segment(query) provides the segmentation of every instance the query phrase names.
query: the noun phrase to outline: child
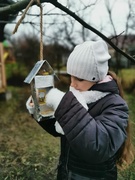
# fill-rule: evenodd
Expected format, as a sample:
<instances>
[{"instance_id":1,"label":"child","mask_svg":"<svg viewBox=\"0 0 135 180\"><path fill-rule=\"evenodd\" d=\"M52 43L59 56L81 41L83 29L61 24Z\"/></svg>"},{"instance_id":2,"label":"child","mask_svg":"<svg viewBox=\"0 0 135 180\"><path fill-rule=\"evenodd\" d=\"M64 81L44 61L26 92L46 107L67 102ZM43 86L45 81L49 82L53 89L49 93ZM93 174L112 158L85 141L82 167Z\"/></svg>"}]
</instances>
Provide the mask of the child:
<instances>
[{"instance_id":1,"label":"child","mask_svg":"<svg viewBox=\"0 0 135 180\"><path fill-rule=\"evenodd\" d=\"M128 135L127 133L128 121L128 106L121 96L121 92L116 80L112 74L108 72L108 62L111 57L108 52L107 44L102 39L97 41L87 41L75 47L73 51L70 55L67 62L67 72L71 77L71 84L68 92L64 93L55 88L49 91L46 97L46 101L47 105L55 110L54 118L42 118L42 121L38 122L46 131L54 136L59 136L61 140L61 151L58 168L57 180L117 180L117 163L121 164L124 150L127 148L125 143ZM27 110L32 109L27 101Z\"/></svg>"}]
</instances>

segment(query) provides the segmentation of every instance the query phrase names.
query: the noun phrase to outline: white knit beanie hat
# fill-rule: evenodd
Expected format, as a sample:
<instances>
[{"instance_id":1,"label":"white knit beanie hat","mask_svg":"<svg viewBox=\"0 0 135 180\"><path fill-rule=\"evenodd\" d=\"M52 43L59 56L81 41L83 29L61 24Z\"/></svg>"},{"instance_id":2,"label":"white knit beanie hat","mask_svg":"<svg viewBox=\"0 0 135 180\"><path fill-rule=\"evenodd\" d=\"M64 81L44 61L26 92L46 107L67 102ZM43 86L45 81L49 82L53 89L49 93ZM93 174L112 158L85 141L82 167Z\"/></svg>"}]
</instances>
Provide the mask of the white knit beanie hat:
<instances>
[{"instance_id":1,"label":"white knit beanie hat","mask_svg":"<svg viewBox=\"0 0 135 180\"><path fill-rule=\"evenodd\" d=\"M70 55L67 62L67 73L73 76L77 77L81 79L87 80L93 82L97 82L103 80L106 75L107 75L109 67L108 66L108 61L111 57L108 52L108 47L106 43L102 40L97 40L99 41L87 41L81 44L76 46Z\"/></svg>"}]
</instances>

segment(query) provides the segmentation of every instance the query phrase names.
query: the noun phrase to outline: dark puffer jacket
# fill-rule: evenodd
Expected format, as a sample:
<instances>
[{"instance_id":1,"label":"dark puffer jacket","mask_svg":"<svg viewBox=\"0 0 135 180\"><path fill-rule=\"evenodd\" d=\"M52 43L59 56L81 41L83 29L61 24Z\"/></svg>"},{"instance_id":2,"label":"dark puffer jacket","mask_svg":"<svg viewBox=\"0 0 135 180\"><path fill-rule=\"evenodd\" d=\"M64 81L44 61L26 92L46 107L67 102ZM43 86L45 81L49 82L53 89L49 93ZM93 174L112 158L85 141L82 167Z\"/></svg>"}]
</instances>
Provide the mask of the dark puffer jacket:
<instances>
[{"instance_id":1,"label":"dark puffer jacket","mask_svg":"<svg viewBox=\"0 0 135 180\"><path fill-rule=\"evenodd\" d=\"M117 180L117 170L116 165L117 153L122 145L126 138L126 129L128 118L128 107L125 101L120 97L118 93L118 89L115 81L108 82L94 85L90 90L97 90L103 92L111 92L103 98L95 102L88 104L89 109L88 111L80 104L72 93L73 92L67 92L60 103L55 113L55 119L44 120L38 123L47 131L54 136L61 136L61 150L60 161L58 169L58 180L81 180L83 175L84 180L92 180L96 179L113 180ZM57 119L62 128L65 134L64 136L57 133L55 130L54 124Z\"/></svg>"}]
</instances>

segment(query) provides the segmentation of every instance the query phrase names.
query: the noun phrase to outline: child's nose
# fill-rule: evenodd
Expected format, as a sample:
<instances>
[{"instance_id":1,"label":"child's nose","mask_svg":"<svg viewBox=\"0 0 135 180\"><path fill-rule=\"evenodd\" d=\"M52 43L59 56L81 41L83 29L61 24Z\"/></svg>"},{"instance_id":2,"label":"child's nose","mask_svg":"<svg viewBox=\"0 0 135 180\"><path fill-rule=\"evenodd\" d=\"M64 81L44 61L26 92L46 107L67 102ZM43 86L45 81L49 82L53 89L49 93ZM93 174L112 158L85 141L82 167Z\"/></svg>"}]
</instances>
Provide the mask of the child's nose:
<instances>
[{"instance_id":1,"label":"child's nose","mask_svg":"<svg viewBox=\"0 0 135 180\"><path fill-rule=\"evenodd\" d=\"M77 86L74 80L71 80L71 82L70 86L76 88Z\"/></svg>"}]
</instances>

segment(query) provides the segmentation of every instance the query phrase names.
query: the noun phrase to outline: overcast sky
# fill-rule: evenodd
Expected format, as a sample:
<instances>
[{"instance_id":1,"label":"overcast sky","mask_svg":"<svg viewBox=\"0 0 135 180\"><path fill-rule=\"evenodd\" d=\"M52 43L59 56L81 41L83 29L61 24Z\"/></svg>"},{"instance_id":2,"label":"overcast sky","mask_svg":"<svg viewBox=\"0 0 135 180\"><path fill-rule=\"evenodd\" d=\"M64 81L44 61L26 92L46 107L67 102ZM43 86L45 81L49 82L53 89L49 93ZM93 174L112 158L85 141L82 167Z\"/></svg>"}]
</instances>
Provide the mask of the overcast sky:
<instances>
[{"instance_id":1,"label":"overcast sky","mask_svg":"<svg viewBox=\"0 0 135 180\"><path fill-rule=\"evenodd\" d=\"M127 19L127 16L129 12L129 8L127 2L127 0L110 0L110 3L112 3L111 8L112 6L112 15L114 23L116 27L117 32L118 34L124 31L125 29L125 23ZM98 17L101 17L101 21L100 20L99 25L100 23L101 22L107 23L106 22L110 23L109 22L107 18L109 16L107 15L106 8L102 0L100 1L99 2L95 7L93 15L98 19ZM135 13L135 9L132 8L132 15L133 17ZM133 5L132 7L134 7Z\"/></svg>"},{"instance_id":2,"label":"overcast sky","mask_svg":"<svg viewBox=\"0 0 135 180\"><path fill-rule=\"evenodd\" d=\"M77 1L70 0L68 1L64 0L60 0L58 1L67 7L69 6L73 12L74 11L77 12L78 15L83 17L84 22L85 21L95 28L97 28L99 31L102 26L103 28L103 33L107 36L111 35L112 27L108 18L108 16L104 2L104 0L97 0L97 3L89 8L84 12L84 11L78 11L79 10L83 7L85 7L82 5L88 5L93 2L91 1L93 0L87 0L83 1L83 0L81 4L76 3ZM125 24L127 15L129 12L128 6L127 3L128 0L110 0L109 3L111 3L112 11L112 15L114 23L116 28L117 34L119 34L124 31L125 31ZM26 32L33 31L29 26L25 24L26 25L20 25L17 32L14 36L19 36L22 32ZM48 12L51 8L53 10L50 12L61 12L57 9L54 10L54 6L48 3L45 3L44 8L44 12ZM11 25L7 25L5 30L11 33L12 33L13 30L15 26L15 24ZM38 15L39 9L39 8L34 6L30 12L35 14L36 12ZM131 9L132 16L135 16L135 2L131 2L133 3L132 10ZM51 22L52 20L52 15L49 20L49 17L45 17L44 20L47 22ZM33 20L34 21L38 21L39 23L39 18L35 18L35 20L32 16ZM23 21L31 20L30 17L28 17ZM57 25L61 20L59 16L59 22L57 19ZM52 31L51 30L50 28L48 33ZM72 4L71 8L70 5L70 4ZM95 0L92 1L95 2ZM83 16L82 13L82 12L83 12Z\"/></svg>"}]
</instances>

